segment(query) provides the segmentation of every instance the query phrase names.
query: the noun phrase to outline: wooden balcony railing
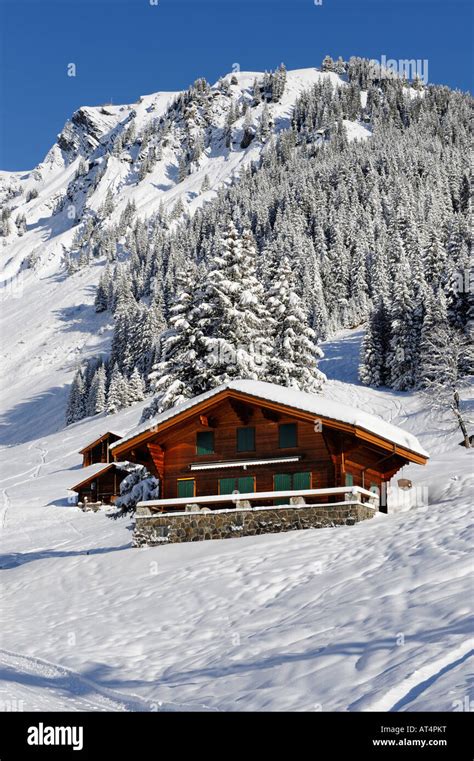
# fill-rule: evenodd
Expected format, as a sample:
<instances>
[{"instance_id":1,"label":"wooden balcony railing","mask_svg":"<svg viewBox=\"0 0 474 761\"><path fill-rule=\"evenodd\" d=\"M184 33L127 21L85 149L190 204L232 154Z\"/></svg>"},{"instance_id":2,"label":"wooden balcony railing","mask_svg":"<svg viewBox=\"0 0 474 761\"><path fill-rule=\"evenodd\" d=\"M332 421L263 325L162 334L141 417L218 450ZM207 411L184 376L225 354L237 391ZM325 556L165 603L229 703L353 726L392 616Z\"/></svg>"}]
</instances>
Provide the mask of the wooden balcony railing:
<instances>
[{"instance_id":1,"label":"wooden balcony railing","mask_svg":"<svg viewBox=\"0 0 474 761\"><path fill-rule=\"evenodd\" d=\"M252 503L260 501L272 502L275 500L288 499L288 505L291 498L302 497L307 505L316 505L322 503L312 501L321 498L337 496L343 497L339 502L324 502L325 505L336 506L351 504L364 504L375 509L379 507L379 495L357 485L351 487L333 487L318 489L291 490L243 493L236 492L225 495L212 495L195 497L159 499L139 502L136 508L144 508L138 511L143 514L146 508L151 512L166 512L170 508L183 508L194 505L208 507L215 505L232 503L236 507L244 503ZM306 502L306 498L310 498L311 502ZM299 506L293 503L294 508Z\"/></svg>"}]
</instances>

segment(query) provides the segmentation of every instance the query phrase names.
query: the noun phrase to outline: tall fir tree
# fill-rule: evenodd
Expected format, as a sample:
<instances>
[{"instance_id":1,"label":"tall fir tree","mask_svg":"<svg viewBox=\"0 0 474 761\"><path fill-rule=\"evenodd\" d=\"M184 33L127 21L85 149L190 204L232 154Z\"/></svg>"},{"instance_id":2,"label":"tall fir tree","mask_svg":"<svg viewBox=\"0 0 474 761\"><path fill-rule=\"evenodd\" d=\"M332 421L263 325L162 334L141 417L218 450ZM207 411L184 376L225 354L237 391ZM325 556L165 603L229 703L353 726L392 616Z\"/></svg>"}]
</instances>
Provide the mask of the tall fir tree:
<instances>
[{"instance_id":1,"label":"tall fir tree","mask_svg":"<svg viewBox=\"0 0 474 761\"><path fill-rule=\"evenodd\" d=\"M107 401L106 408L107 414L115 414L128 404L128 388L126 380L120 371L117 364L115 364L112 371L107 396Z\"/></svg>"},{"instance_id":2,"label":"tall fir tree","mask_svg":"<svg viewBox=\"0 0 474 761\"><path fill-rule=\"evenodd\" d=\"M201 384L201 380L197 372L197 367L202 363L207 351L203 339L200 304L202 297L202 291L198 282L196 268L190 267L177 274L178 290L174 306L170 309L169 330L162 334L160 361L154 366L149 378L154 398L143 414L143 421L173 406L206 390Z\"/></svg>"},{"instance_id":3,"label":"tall fir tree","mask_svg":"<svg viewBox=\"0 0 474 761\"><path fill-rule=\"evenodd\" d=\"M201 310L203 322L204 343L207 349L207 355L200 371L202 385L211 388L234 378L260 379L265 374L265 356L268 350L268 326L264 306L264 290L256 275L256 250L254 241L250 233L239 234L233 222L229 222L225 233L217 243L217 251L211 260Z\"/></svg>"},{"instance_id":4,"label":"tall fir tree","mask_svg":"<svg viewBox=\"0 0 474 761\"><path fill-rule=\"evenodd\" d=\"M82 367L76 371L71 387L66 410L66 425L69 425L80 420L86 416L86 405L87 395Z\"/></svg>"},{"instance_id":5,"label":"tall fir tree","mask_svg":"<svg viewBox=\"0 0 474 761\"><path fill-rule=\"evenodd\" d=\"M364 385L382 386L388 384L389 376L387 365L387 359L390 342L390 324L387 309L384 298L380 297L370 317L361 348L361 361L359 369L359 378Z\"/></svg>"},{"instance_id":6,"label":"tall fir tree","mask_svg":"<svg viewBox=\"0 0 474 761\"><path fill-rule=\"evenodd\" d=\"M140 402L144 400L145 396L145 384L143 379L139 371L138 367L135 367L132 373L128 382L128 403Z\"/></svg>"},{"instance_id":7,"label":"tall fir tree","mask_svg":"<svg viewBox=\"0 0 474 761\"><path fill-rule=\"evenodd\" d=\"M267 312L270 325L270 336L271 354L265 366L265 381L311 393L319 392L326 378L318 368L317 364L323 353L316 343L316 335L313 329L308 326L301 299L297 293L293 272L288 258L284 257L269 290L266 302Z\"/></svg>"},{"instance_id":8,"label":"tall fir tree","mask_svg":"<svg viewBox=\"0 0 474 761\"><path fill-rule=\"evenodd\" d=\"M104 365L100 365L95 372L93 376L91 385L88 393L87 404L87 415L95 415L104 412L106 408L106 373Z\"/></svg>"},{"instance_id":9,"label":"tall fir tree","mask_svg":"<svg viewBox=\"0 0 474 761\"><path fill-rule=\"evenodd\" d=\"M418 348L418 327L416 319L416 305L413 298L413 291L411 287L411 278L409 265L404 255L398 264L395 275L393 298L390 308L389 316L390 324L390 342L387 357L387 366L389 378L389 383L395 390L408 390L416 384Z\"/></svg>"}]
</instances>

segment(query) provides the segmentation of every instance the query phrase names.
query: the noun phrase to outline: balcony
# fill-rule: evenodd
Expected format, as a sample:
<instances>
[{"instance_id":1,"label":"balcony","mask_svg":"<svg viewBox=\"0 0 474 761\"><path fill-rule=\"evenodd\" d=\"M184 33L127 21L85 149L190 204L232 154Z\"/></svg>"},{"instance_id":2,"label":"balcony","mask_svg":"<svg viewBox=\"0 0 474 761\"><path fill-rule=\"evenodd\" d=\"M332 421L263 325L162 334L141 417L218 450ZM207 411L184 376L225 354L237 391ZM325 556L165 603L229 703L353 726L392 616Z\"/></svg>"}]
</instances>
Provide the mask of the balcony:
<instances>
[{"instance_id":1,"label":"balcony","mask_svg":"<svg viewBox=\"0 0 474 761\"><path fill-rule=\"evenodd\" d=\"M174 514L178 511L188 512L192 511L199 512L203 508L208 508L214 511L219 509L219 505L232 504L231 510L258 508L258 502L265 502L271 504L276 500L288 499L288 505L295 508L308 506L325 504L328 508L352 505L363 505L377 510L379 506L379 495L359 486L345 487L276 491L240 493L236 492L232 494L160 499L139 502L137 506L137 515L146 516L155 513ZM340 499L329 502L327 498L339 497Z\"/></svg>"}]
</instances>

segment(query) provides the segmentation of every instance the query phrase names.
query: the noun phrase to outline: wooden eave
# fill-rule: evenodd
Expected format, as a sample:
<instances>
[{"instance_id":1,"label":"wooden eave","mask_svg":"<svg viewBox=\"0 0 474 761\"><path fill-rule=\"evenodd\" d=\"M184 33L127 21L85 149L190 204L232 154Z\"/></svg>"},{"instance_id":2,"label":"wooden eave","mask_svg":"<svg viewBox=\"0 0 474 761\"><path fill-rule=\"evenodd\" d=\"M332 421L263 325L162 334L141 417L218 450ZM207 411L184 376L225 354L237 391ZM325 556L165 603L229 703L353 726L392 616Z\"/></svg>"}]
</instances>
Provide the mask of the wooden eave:
<instances>
[{"instance_id":1,"label":"wooden eave","mask_svg":"<svg viewBox=\"0 0 474 761\"><path fill-rule=\"evenodd\" d=\"M193 417L201 415L216 404L216 402L228 399L238 400L250 404L257 404L278 413L282 413L307 422L312 422L316 419L320 420L323 426L343 431L355 436L359 439L391 452L411 462L422 465L426 464L428 458L355 425L324 417L289 406L273 402L266 399L230 389L226 389L218 394L209 398L158 424L158 428L154 431L146 430L120 445L117 443L111 451L114 458L142 444L173 427L186 421Z\"/></svg>"}]
</instances>

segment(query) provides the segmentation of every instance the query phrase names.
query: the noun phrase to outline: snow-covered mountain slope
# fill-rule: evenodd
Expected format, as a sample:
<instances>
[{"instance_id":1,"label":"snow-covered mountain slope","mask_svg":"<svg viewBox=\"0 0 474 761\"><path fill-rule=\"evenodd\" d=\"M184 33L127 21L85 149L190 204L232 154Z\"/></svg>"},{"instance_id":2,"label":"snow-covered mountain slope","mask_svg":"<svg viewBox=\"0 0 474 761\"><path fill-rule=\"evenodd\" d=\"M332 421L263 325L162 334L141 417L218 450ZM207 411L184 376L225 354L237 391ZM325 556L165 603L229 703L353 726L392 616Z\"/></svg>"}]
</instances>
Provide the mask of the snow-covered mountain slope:
<instances>
[{"instance_id":1,"label":"snow-covered mountain slope","mask_svg":"<svg viewBox=\"0 0 474 761\"><path fill-rule=\"evenodd\" d=\"M203 94L198 90L194 100L185 99L182 110L171 107L181 93L158 93L142 97L133 105L85 107L78 110L67 123L43 162L30 172L0 172L0 206L10 215L0 240L1 355L4 417L1 422L0 442L6 444L25 440L41 432L45 434L62 427L67 388L79 363L109 346L110 333L105 316L96 314L93 305L95 288L106 258L100 257L70 276L65 271L64 257L70 253L78 229L100 209L110 195L114 206L101 227L116 224L128 203L134 201L137 219L149 217L162 206L171 210L180 199L189 213L214 196L218 188L233 181L243 167L258 159L265 143L253 138L246 148L240 147L245 129L244 103L248 105L248 123L252 132L257 131L265 105L252 103L253 81L263 76L256 71L230 74ZM284 92L279 102L267 104L273 134L289 126L293 107L298 96L317 82L329 82L336 87L347 85L337 74L312 68L288 72ZM192 172L179 180L179 166L185 145L204 136L203 150L192 164ZM370 134L365 126L346 121L349 138L363 139ZM226 144L225 130L230 108L234 111L230 144ZM143 161L149 162L142 177ZM208 190L201 191L206 177Z\"/></svg>"},{"instance_id":2,"label":"snow-covered mountain slope","mask_svg":"<svg viewBox=\"0 0 474 761\"><path fill-rule=\"evenodd\" d=\"M418 395L370 389L357 384L356 373L360 331L352 331L326 345L323 368L330 379L323 392L331 399L375 413L415 434L432 457L426 467L410 466L403 474L414 482L412 498L427 489L429 505L404 509L355 526L134 550L127 520L110 521L103 513L83 513L67 502L67 488L77 481L80 471L79 449L105 429L130 430L140 418L141 404L111 416L85 419L61 432L42 435L4 451L1 572L2 594L2 630L0 638L0 698L22 702L23 710L172 710L190 707L196 710L461 710L472 698L472 568L469 505L473 484L471 451L459 447L459 434L441 428L438 420L431 418Z\"/></svg>"}]
</instances>

